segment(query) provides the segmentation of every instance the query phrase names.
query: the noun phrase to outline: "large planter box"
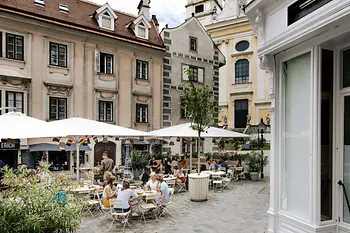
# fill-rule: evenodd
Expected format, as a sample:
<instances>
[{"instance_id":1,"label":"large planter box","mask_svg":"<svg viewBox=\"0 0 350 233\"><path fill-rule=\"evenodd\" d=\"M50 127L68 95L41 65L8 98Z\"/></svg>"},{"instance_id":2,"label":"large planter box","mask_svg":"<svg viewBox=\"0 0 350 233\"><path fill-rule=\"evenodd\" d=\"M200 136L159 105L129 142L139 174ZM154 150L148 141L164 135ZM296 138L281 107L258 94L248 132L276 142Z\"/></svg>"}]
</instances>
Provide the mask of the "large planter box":
<instances>
[{"instance_id":1,"label":"large planter box","mask_svg":"<svg viewBox=\"0 0 350 233\"><path fill-rule=\"evenodd\" d=\"M206 201L208 197L209 189L209 175L205 174L201 174L193 173L195 174L190 174L188 175L189 181L189 190L190 200L193 201L199 202Z\"/></svg>"}]
</instances>

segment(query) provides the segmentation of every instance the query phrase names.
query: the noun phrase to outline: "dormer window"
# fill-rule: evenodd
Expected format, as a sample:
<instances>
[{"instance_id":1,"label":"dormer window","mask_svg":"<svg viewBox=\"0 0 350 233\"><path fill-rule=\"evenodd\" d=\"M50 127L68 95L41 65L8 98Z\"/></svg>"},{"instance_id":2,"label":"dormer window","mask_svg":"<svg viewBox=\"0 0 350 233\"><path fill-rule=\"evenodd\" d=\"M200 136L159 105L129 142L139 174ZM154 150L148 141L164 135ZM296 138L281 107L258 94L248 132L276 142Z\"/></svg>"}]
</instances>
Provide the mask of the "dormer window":
<instances>
[{"instance_id":1,"label":"dormer window","mask_svg":"<svg viewBox=\"0 0 350 233\"><path fill-rule=\"evenodd\" d=\"M67 5L61 4L59 4L59 10L64 13L69 13L69 9Z\"/></svg>"},{"instance_id":2,"label":"dormer window","mask_svg":"<svg viewBox=\"0 0 350 233\"><path fill-rule=\"evenodd\" d=\"M149 31L150 27L151 29L151 25L148 21L146 17L142 14L141 14L137 19L133 21L131 25L132 25L132 29L133 29L136 36L140 38L147 39L148 39Z\"/></svg>"},{"instance_id":3,"label":"dormer window","mask_svg":"<svg viewBox=\"0 0 350 233\"><path fill-rule=\"evenodd\" d=\"M44 0L34 0L34 4L38 6L44 7L45 5L45 4Z\"/></svg>"},{"instance_id":4,"label":"dormer window","mask_svg":"<svg viewBox=\"0 0 350 233\"><path fill-rule=\"evenodd\" d=\"M140 24L139 22L138 29L138 36L141 37L145 38L146 36L146 28L144 24L143 23L142 21Z\"/></svg>"},{"instance_id":5,"label":"dormer window","mask_svg":"<svg viewBox=\"0 0 350 233\"><path fill-rule=\"evenodd\" d=\"M95 12L95 17L97 20L100 28L106 29L114 31L115 23L114 23L117 18L117 16L113 10L109 5L107 2L105 5L104 5Z\"/></svg>"},{"instance_id":6,"label":"dormer window","mask_svg":"<svg viewBox=\"0 0 350 233\"><path fill-rule=\"evenodd\" d=\"M102 16L102 27L105 28L111 29L112 27L112 18L107 11L103 13Z\"/></svg>"}]
</instances>

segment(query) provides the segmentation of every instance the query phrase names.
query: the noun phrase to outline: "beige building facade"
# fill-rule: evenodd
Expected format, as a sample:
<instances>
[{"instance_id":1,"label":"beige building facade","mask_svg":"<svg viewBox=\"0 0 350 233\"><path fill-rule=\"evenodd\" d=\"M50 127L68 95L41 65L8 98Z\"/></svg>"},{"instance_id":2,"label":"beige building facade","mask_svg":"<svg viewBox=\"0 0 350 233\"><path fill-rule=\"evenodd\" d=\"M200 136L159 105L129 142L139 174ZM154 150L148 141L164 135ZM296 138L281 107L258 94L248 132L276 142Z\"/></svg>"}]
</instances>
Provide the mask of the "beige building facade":
<instances>
[{"instance_id":1,"label":"beige building facade","mask_svg":"<svg viewBox=\"0 0 350 233\"><path fill-rule=\"evenodd\" d=\"M269 75L264 71L259 68L259 59L257 51L258 45L257 38L251 26L242 9L244 1L232 0L226 0L224 7L222 12L213 16L211 23L206 25L207 31L226 58L226 65L220 68L220 81L219 108L220 106L219 117L220 125L232 129L237 129L242 130L246 128L247 124L256 125L263 119L265 124L269 124L270 99L269 96Z\"/></svg>"},{"instance_id":2,"label":"beige building facade","mask_svg":"<svg viewBox=\"0 0 350 233\"><path fill-rule=\"evenodd\" d=\"M36 0L32 1L18 1L15 5L10 0L0 2L0 107L13 107L29 116L48 121L63 119L77 116L145 131L160 129L162 124L163 59L165 48L158 33L156 17L149 18L149 1L141 1L139 5L139 16L134 16L114 10L107 4L100 6L84 1L68 0L64 5L57 1ZM122 142L109 137L107 144L97 146L99 151L94 150L94 145L92 141L91 150L86 157L82 156L81 162L93 165L101 156L101 150L108 150L117 164L122 164ZM43 140L22 140L18 152L21 156L6 161L13 164L26 160L33 162L30 146L40 144ZM55 152L54 157L71 169L74 158ZM17 151L0 151L0 157L14 156ZM3 109L2 114L7 110Z\"/></svg>"}]
</instances>

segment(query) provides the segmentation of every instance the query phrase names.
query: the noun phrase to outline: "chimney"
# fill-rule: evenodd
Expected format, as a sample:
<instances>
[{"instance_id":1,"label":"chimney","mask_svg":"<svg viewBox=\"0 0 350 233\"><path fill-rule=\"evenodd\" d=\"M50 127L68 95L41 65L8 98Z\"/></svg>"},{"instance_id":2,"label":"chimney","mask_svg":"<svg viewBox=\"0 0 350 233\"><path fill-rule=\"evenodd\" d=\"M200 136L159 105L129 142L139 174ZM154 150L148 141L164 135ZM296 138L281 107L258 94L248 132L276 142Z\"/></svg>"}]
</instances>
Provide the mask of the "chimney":
<instances>
[{"instance_id":1,"label":"chimney","mask_svg":"<svg viewBox=\"0 0 350 233\"><path fill-rule=\"evenodd\" d=\"M152 1L148 0L140 0L140 2L137 8L138 10L138 15L144 14L143 15L148 19L150 18L149 15L150 17L149 13L150 9L150 2Z\"/></svg>"},{"instance_id":2,"label":"chimney","mask_svg":"<svg viewBox=\"0 0 350 233\"><path fill-rule=\"evenodd\" d=\"M156 15L152 15L152 20L154 23L156 27L157 31L158 33L159 31L159 23L157 19Z\"/></svg>"}]
</instances>

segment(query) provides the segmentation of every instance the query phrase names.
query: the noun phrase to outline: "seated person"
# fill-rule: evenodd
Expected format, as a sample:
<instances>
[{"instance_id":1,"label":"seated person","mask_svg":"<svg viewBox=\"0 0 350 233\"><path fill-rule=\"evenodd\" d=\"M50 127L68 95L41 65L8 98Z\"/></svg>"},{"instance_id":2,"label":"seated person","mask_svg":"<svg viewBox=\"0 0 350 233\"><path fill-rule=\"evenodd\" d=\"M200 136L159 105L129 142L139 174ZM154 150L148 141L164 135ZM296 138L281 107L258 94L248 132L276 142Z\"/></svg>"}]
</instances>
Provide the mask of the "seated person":
<instances>
[{"instance_id":1,"label":"seated person","mask_svg":"<svg viewBox=\"0 0 350 233\"><path fill-rule=\"evenodd\" d=\"M176 166L174 169L174 176L177 178L176 183L185 183L186 181L185 175L182 169L183 168L180 168Z\"/></svg>"},{"instance_id":2,"label":"seated person","mask_svg":"<svg viewBox=\"0 0 350 233\"><path fill-rule=\"evenodd\" d=\"M146 192L148 189L153 190L157 190L158 184L159 184L157 180L157 174L154 172L153 171L150 175L150 179L146 184L144 188Z\"/></svg>"},{"instance_id":3,"label":"seated person","mask_svg":"<svg viewBox=\"0 0 350 233\"><path fill-rule=\"evenodd\" d=\"M123 183L122 188L118 190L117 195L117 200L119 200L123 202L123 208L119 209L120 208L116 208L114 209L118 212L128 212L130 209L133 216L137 216L137 214L133 212L132 208L130 204L130 198L138 198L137 194L132 190L130 188L130 184L129 182L124 180Z\"/></svg>"},{"instance_id":4,"label":"seated person","mask_svg":"<svg viewBox=\"0 0 350 233\"><path fill-rule=\"evenodd\" d=\"M210 170L210 167L212 162L209 157L208 159L207 157L206 164L206 170Z\"/></svg>"},{"instance_id":5,"label":"seated person","mask_svg":"<svg viewBox=\"0 0 350 233\"><path fill-rule=\"evenodd\" d=\"M213 160L212 163L209 168L210 171L219 171L220 170L220 166L217 164L215 160Z\"/></svg>"},{"instance_id":6,"label":"seated person","mask_svg":"<svg viewBox=\"0 0 350 233\"><path fill-rule=\"evenodd\" d=\"M168 184L164 181L163 177L164 176L160 174L158 175L157 176L157 180L159 183L159 187L158 185L157 191L161 192L161 195L157 198L156 202L159 207L163 207L164 206L169 202L170 198L170 194Z\"/></svg>"},{"instance_id":7,"label":"seated person","mask_svg":"<svg viewBox=\"0 0 350 233\"><path fill-rule=\"evenodd\" d=\"M117 191L114 186L115 176L111 175L112 176L108 176L106 181L106 185L103 192L102 199L103 197L103 202L104 206L108 208L111 207L109 200L115 198Z\"/></svg>"},{"instance_id":8,"label":"seated person","mask_svg":"<svg viewBox=\"0 0 350 233\"><path fill-rule=\"evenodd\" d=\"M225 169L226 173L228 169L229 168L227 163L221 158L223 157L220 157L219 162L220 167Z\"/></svg>"},{"instance_id":9,"label":"seated person","mask_svg":"<svg viewBox=\"0 0 350 233\"><path fill-rule=\"evenodd\" d=\"M238 162L236 166L237 167L243 168L242 169L242 173L244 170L244 168L242 164L241 160L238 160Z\"/></svg>"},{"instance_id":10,"label":"seated person","mask_svg":"<svg viewBox=\"0 0 350 233\"><path fill-rule=\"evenodd\" d=\"M155 172L157 174L159 173L160 165L158 165L158 162L157 164L156 159L154 155L150 161L150 164L149 164L151 168L151 172Z\"/></svg>"}]
</instances>

